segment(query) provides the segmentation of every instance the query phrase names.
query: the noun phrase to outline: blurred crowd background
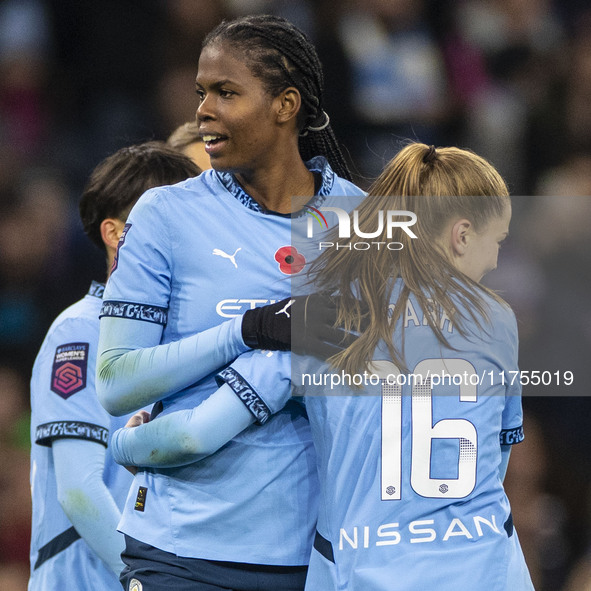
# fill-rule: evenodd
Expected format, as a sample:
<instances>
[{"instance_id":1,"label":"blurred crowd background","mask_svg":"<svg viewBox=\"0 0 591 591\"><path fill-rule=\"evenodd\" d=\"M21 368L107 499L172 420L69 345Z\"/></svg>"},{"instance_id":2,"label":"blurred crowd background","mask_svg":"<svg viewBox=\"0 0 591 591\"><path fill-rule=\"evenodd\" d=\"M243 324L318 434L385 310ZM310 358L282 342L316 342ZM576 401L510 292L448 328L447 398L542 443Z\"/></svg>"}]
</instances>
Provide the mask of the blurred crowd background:
<instances>
[{"instance_id":1,"label":"blurred crowd background","mask_svg":"<svg viewBox=\"0 0 591 591\"><path fill-rule=\"evenodd\" d=\"M538 591L579 591L591 588L587 559L591 546L591 369L591 6L587 0L91 0L0 0L0 467L0 588L5 591L26 589L30 529L28 388L33 359L54 316L85 293L92 279L104 280L104 260L83 235L76 205L88 174L99 161L122 146L151 139L164 139L179 125L194 118L197 102L193 87L202 38L219 20L257 11L284 15L306 31L316 44L325 68L326 108L360 185L366 187L407 139L470 148L489 159L504 175L515 198L511 237L490 280L515 309L519 321L521 366L524 370L573 371L573 385L524 386L526 441L514 449L507 484L517 527Z\"/></svg>"}]
</instances>

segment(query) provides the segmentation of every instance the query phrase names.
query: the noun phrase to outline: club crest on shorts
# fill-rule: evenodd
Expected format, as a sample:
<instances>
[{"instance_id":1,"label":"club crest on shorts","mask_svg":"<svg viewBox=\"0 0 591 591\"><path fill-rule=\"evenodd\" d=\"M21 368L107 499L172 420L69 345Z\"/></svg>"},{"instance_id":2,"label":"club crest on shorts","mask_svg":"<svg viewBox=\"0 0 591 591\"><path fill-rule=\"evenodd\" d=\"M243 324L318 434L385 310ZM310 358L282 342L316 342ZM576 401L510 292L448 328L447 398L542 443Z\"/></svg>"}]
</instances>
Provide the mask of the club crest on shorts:
<instances>
[{"instance_id":1,"label":"club crest on shorts","mask_svg":"<svg viewBox=\"0 0 591 591\"><path fill-rule=\"evenodd\" d=\"M143 587L140 581L134 578L130 581L128 590L131 591L142 591Z\"/></svg>"},{"instance_id":2,"label":"club crest on shorts","mask_svg":"<svg viewBox=\"0 0 591 591\"><path fill-rule=\"evenodd\" d=\"M63 398L66 399L86 387L89 343L68 343L60 346L56 348L51 379L51 390Z\"/></svg>"}]
</instances>

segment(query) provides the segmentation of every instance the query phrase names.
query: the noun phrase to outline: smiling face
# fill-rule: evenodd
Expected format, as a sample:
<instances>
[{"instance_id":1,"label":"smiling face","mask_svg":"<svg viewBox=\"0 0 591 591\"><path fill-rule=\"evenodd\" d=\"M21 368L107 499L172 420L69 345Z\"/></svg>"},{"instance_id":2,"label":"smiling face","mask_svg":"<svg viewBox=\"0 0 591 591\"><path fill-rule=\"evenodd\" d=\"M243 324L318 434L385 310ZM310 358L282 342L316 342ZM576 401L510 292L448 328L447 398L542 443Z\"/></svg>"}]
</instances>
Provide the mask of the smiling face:
<instances>
[{"instance_id":1,"label":"smiling face","mask_svg":"<svg viewBox=\"0 0 591 591\"><path fill-rule=\"evenodd\" d=\"M489 272L497 268L498 255L501 243L508 235L511 216L511 207L508 202L502 215L493 217L484 227L477 231L468 220L459 220L452 224L452 245L453 261L456 267L474 281L479 282Z\"/></svg>"},{"instance_id":2,"label":"smiling face","mask_svg":"<svg viewBox=\"0 0 591 591\"><path fill-rule=\"evenodd\" d=\"M247 174L265 165L276 151L280 143L281 136L277 119L281 104L280 98L270 96L261 79L254 76L246 62L238 58L242 54L229 44L216 42L206 46L201 53L196 81L196 90L200 100L197 115L200 133L204 141L213 169Z\"/></svg>"}]
</instances>

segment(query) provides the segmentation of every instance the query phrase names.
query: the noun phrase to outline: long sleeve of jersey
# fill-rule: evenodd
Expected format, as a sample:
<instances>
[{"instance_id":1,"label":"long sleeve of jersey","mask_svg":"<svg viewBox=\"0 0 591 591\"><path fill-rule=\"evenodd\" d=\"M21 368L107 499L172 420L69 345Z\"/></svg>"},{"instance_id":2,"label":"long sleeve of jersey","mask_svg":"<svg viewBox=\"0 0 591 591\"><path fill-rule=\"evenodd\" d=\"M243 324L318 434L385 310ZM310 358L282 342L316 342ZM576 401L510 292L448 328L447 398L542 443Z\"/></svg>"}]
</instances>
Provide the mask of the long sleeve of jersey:
<instances>
[{"instance_id":1,"label":"long sleeve of jersey","mask_svg":"<svg viewBox=\"0 0 591 591\"><path fill-rule=\"evenodd\" d=\"M182 390L233 360L248 349L241 338L241 316L194 335L166 344L159 344L162 332L162 325L115 317L102 317L101 322L96 387L100 402L110 414L118 416L135 411L152 403L169 394Z\"/></svg>"},{"instance_id":2,"label":"long sleeve of jersey","mask_svg":"<svg viewBox=\"0 0 591 591\"><path fill-rule=\"evenodd\" d=\"M101 317L96 389L100 402L111 414L119 416L139 409L189 387L232 361L240 354L248 350L241 337L241 315L224 321L228 316L216 314L214 301L206 301L210 284L205 282L208 266L202 263L203 255L199 253L199 246L205 237L199 232L193 232L190 237L196 244L188 244L174 228L184 224L183 215L174 208L176 201L169 187L149 190L137 203L130 215L119 242L116 259L104 293ZM203 233L208 231L207 223L203 221ZM216 285L220 278L214 277L211 284ZM231 262L223 260L224 264L233 269ZM208 252L214 261L221 258Z\"/></svg>"},{"instance_id":3,"label":"long sleeve of jersey","mask_svg":"<svg viewBox=\"0 0 591 591\"><path fill-rule=\"evenodd\" d=\"M259 424L264 423L284 406L292 392L289 378L290 358L289 353L261 351L249 351L238 358L233 364L218 375L219 389L195 408L177 411L157 418L149 423L133 428L120 429L114 433L111 443L111 452L116 462L126 466L151 467L176 467L197 461L212 454L257 420Z\"/></svg>"},{"instance_id":4,"label":"long sleeve of jersey","mask_svg":"<svg viewBox=\"0 0 591 591\"><path fill-rule=\"evenodd\" d=\"M173 412L167 415L161 416L150 422L137 427L120 429L114 433L111 443L111 452L116 462L127 466L150 467L176 467L197 461L212 454L255 421L255 417L228 386L224 385L208 398L195 408Z\"/></svg>"},{"instance_id":5,"label":"long sleeve of jersey","mask_svg":"<svg viewBox=\"0 0 591 591\"><path fill-rule=\"evenodd\" d=\"M111 569L118 576L124 567L121 557L125 545L123 535L116 530L121 514L112 496L103 480L103 474L106 450L104 446L96 442L77 439L55 439L52 446L59 502L75 529L88 545Z\"/></svg>"}]
</instances>

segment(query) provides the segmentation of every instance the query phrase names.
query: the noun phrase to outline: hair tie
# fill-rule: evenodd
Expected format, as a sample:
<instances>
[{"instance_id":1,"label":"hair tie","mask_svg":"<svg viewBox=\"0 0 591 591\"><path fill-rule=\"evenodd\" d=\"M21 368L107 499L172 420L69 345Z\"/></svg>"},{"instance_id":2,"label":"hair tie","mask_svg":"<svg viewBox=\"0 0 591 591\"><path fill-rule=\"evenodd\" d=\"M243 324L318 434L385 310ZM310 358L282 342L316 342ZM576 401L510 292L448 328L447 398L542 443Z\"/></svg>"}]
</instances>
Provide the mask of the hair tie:
<instances>
[{"instance_id":1,"label":"hair tie","mask_svg":"<svg viewBox=\"0 0 591 591\"><path fill-rule=\"evenodd\" d=\"M437 155L436 149L434 145L430 145L428 152L425 153L423 157L423 163L427 164L433 162L435 159Z\"/></svg>"},{"instance_id":2,"label":"hair tie","mask_svg":"<svg viewBox=\"0 0 591 591\"><path fill-rule=\"evenodd\" d=\"M329 116L323 109L322 114L322 115L325 119L324 123L323 123L319 126L313 127L315 126L307 126L307 130L315 132L321 131L328 127L330 120Z\"/></svg>"}]
</instances>

